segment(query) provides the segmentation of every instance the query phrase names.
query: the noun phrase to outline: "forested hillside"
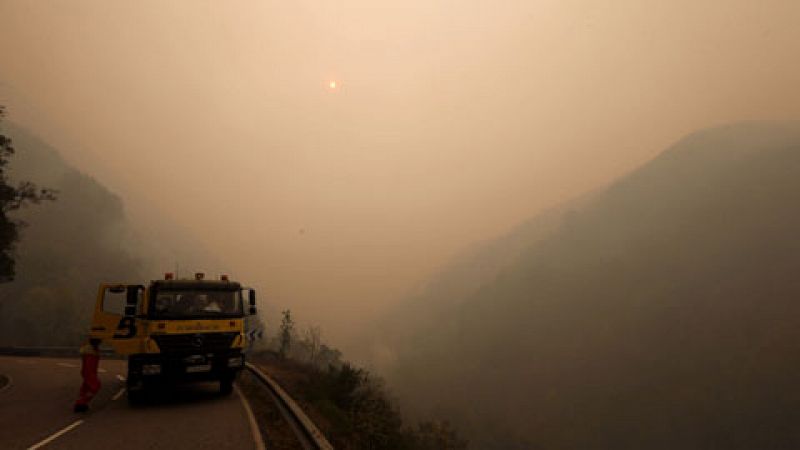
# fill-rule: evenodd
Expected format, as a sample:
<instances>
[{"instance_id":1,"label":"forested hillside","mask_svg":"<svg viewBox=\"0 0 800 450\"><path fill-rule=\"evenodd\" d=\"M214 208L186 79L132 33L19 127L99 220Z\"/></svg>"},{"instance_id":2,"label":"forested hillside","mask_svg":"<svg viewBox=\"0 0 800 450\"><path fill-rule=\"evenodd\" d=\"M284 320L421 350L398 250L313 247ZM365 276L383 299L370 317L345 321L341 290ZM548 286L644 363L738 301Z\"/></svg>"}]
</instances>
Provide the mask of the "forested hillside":
<instances>
[{"instance_id":1,"label":"forested hillside","mask_svg":"<svg viewBox=\"0 0 800 450\"><path fill-rule=\"evenodd\" d=\"M800 245L800 123L744 123L693 133L650 162L563 215L550 234L518 247L519 256L478 287L465 290L458 286L475 285L469 271L462 271L461 284L451 271L447 289L433 289L415 301L419 317L436 310L434 318L417 321L412 310L393 320L406 325L405 337L386 336L394 358L390 380L408 407L423 415L431 412L454 417L477 448L754 449L800 448L800 393L795 389L800 372Z\"/></svg>"},{"instance_id":2,"label":"forested hillside","mask_svg":"<svg viewBox=\"0 0 800 450\"><path fill-rule=\"evenodd\" d=\"M70 345L78 343L87 330L98 284L103 281L143 279L143 263L130 251L131 235L121 199L91 178L66 164L55 150L26 131L9 123L3 123L4 132L12 138L17 152L11 160L9 174L12 179L24 179L58 190L58 200L20 210L14 217L28 224L21 229L21 239L16 248L17 276L13 282L0 284L0 345Z\"/></svg>"}]
</instances>

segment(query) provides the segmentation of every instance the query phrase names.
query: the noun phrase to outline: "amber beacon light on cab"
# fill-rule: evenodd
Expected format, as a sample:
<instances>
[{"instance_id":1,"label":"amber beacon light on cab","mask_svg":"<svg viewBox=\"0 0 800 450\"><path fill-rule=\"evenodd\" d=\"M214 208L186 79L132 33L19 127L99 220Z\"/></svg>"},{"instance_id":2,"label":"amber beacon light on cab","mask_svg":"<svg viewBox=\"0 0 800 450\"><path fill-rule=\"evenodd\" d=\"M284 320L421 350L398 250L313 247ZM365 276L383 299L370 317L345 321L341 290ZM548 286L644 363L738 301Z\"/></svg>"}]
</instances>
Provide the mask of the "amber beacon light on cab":
<instances>
[{"instance_id":1,"label":"amber beacon light on cab","mask_svg":"<svg viewBox=\"0 0 800 450\"><path fill-rule=\"evenodd\" d=\"M203 273L196 273L194 279L176 279L170 272L160 280L154 280L147 286L132 284L100 284L89 337L100 339L113 348L115 352L128 358L127 390L129 402L135 403L141 400L148 390L157 385L190 381L219 381L221 393L226 394L232 392L233 382L245 364L245 316L256 314L255 291L229 279L225 274L217 280L206 280Z\"/></svg>"}]
</instances>

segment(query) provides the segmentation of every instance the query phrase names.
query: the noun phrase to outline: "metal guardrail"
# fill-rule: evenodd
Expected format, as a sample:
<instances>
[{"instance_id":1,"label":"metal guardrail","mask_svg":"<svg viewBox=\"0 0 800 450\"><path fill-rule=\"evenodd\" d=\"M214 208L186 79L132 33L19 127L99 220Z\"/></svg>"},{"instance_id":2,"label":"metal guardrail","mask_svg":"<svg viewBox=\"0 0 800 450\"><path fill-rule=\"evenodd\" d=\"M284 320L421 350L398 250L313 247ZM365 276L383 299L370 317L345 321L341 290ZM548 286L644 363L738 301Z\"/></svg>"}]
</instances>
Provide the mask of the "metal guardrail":
<instances>
[{"instance_id":1,"label":"metal guardrail","mask_svg":"<svg viewBox=\"0 0 800 450\"><path fill-rule=\"evenodd\" d=\"M333 446L328 441L312 421L308 417L292 398L270 377L252 363L246 362L246 368L252 372L268 389L277 402L283 415L298 435L305 449L333 450Z\"/></svg>"}]
</instances>

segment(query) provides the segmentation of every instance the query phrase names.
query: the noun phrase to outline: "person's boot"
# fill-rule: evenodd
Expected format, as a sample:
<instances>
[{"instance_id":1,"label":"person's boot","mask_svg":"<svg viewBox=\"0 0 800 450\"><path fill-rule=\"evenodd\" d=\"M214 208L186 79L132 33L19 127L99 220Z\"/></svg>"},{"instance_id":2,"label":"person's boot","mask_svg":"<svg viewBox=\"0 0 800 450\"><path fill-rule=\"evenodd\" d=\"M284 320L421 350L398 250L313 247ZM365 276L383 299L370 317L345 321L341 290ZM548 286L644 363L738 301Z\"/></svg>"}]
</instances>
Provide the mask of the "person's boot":
<instances>
[{"instance_id":1,"label":"person's boot","mask_svg":"<svg viewBox=\"0 0 800 450\"><path fill-rule=\"evenodd\" d=\"M78 413L82 413L87 412L89 408L88 405L84 404L75 404L74 408L74 412Z\"/></svg>"}]
</instances>

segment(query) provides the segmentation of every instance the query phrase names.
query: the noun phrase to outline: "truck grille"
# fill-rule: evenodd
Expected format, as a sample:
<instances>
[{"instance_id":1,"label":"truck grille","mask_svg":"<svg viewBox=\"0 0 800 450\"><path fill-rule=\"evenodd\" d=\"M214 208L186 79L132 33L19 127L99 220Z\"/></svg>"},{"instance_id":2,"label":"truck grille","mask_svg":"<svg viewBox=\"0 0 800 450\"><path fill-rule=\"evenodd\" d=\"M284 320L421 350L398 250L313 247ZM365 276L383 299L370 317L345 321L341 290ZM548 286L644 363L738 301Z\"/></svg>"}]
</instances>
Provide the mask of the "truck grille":
<instances>
[{"instance_id":1,"label":"truck grille","mask_svg":"<svg viewBox=\"0 0 800 450\"><path fill-rule=\"evenodd\" d=\"M152 336L159 347L162 353L214 353L229 350L238 332L228 332L226 333L202 333L180 334L158 335Z\"/></svg>"}]
</instances>

